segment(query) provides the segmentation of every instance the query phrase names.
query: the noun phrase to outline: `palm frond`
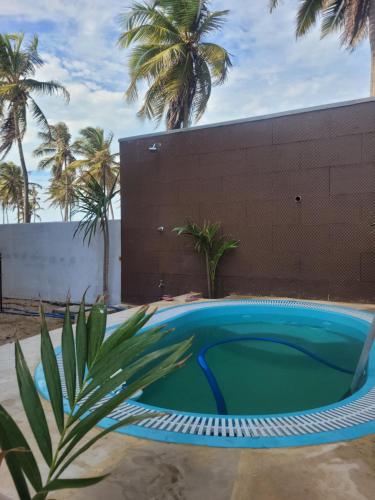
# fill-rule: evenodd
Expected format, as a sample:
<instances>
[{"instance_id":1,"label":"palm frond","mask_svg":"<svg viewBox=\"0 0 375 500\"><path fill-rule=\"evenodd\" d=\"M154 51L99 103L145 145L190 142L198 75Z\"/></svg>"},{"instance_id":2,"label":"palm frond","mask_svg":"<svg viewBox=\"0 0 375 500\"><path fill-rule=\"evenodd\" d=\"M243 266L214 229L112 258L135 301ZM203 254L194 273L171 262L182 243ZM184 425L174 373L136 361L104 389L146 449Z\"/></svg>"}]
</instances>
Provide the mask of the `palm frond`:
<instances>
[{"instance_id":1,"label":"palm frond","mask_svg":"<svg viewBox=\"0 0 375 500\"><path fill-rule=\"evenodd\" d=\"M315 24L317 17L326 4L326 0L303 0L301 3L297 13L297 17L296 36L299 37L305 35L314 24Z\"/></svg>"},{"instance_id":2,"label":"palm frond","mask_svg":"<svg viewBox=\"0 0 375 500\"><path fill-rule=\"evenodd\" d=\"M48 492L62 489L85 487L101 481L105 476L86 478L61 478L62 473L81 455L109 432L150 417L149 413L126 418L87 439L88 432L101 420L106 417L120 404L131 396L137 389L146 387L181 366L192 343L192 338L163 348L158 346L159 341L168 334L168 330L162 327L140 331L156 311L148 312L147 307L142 308L117 329L109 338L104 339L106 324L106 309L103 303L95 304L86 321L85 308L83 298L76 335L72 335L72 326L67 303L64 330L62 335L64 372L69 391L74 390L74 402L70 395L71 409L64 417L61 385L56 356L41 308L41 349L43 369L59 433L58 442L52 447L49 428L20 345L16 344L17 364L17 376L19 381L21 397L26 414L39 446L48 464L48 477L44 480L30 447L18 426L5 409L0 404L0 446L20 498L27 500L31 498L30 486L35 490L34 498L45 498ZM79 377L78 387L72 386L77 372ZM107 396L103 404L94 406L103 396ZM95 341L94 352L89 346Z\"/></svg>"},{"instance_id":3,"label":"palm frond","mask_svg":"<svg viewBox=\"0 0 375 500\"><path fill-rule=\"evenodd\" d=\"M138 99L138 86L144 83L148 85L144 101L138 113L139 117L155 120L157 125L165 115L167 128L177 128L190 125L193 119L198 120L203 114L210 96L212 84L217 85L224 83L231 65L230 55L215 43L201 49L205 35L221 29L228 15L228 10L209 12L207 0L158 0L152 3L134 3L127 14L122 19L122 27L124 31L119 40L119 45L126 48L133 44L134 46L129 59L130 82L125 95L129 102Z\"/></svg>"},{"instance_id":4,"label":"palm frond","mask_svg":"<svg viewBox=\"0 0 375 500\"><path fill-rule=\"evenodd\" d=\"M29 92L34 92L40 95L56 95L61 94L68 103L70 99L70 95L64 86L57 82L52 80L48 81L38 81L34 79L27 78L23 80L23 83L27 88Z\"/></svg>"}]
</instances>

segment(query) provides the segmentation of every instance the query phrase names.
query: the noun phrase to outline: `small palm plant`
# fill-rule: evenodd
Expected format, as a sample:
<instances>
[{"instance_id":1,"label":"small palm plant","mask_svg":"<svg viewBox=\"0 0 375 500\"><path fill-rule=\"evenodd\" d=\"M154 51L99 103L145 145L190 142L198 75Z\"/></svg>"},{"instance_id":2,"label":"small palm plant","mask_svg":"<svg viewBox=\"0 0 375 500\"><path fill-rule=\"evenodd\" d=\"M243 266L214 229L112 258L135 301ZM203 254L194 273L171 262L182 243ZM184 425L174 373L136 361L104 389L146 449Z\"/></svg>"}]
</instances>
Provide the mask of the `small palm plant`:
<instances>
[{"instance_id":1,"label":"small palm plant","mask_svg":"<svg viewBox=\"0 0 375 500\"><path fill-rule=\"evenodd\" d=\"M150 350L171 331L162 326L152 328L140 332L154 313L144 306L113 332L109 337L105 338L107 311L102 300L93 306L86 320L84 298L80 306L75 335L73 331L69 308L67 304L61 338L63 369L70 409L65 416L62 388L56 356L41 306L41 356L44 373L59 438L57 443L53 443L43 408L19 342L15 344L16 367L19 390L26 416L42 456L48 467L48 476L43 479L34 454L19 427L4 407L0 404L0 462L4 458L21 500L45 500L51 491L90 486L102 480L106 475L82 478L61 478L62 474L73 461L109 432L146 418L150 418L150 414L124 418L108 428L82 441L96 424L137 391L170 373L184 362L184 356L191 345L192 338L155 350ZM97 405L107 394L114 394L110 398ZM30 485L36 494L31 496Z\"/></svg>"},{"instance_id":2,"label":"small palm plant","mask_svg":"<svg viewBox=\"0 0 375 500\"><path fill-rule=\"evenodd\" d=\"M225 235L220 235L219 232L221 227L221 223L211 223L205 221L202 226L192 222L188 222L185 226L177 227L173 229L180 235L190 235L195 241L194 247L196 251L204 257L205 261L207 280L208 297L212 299L215 295L215 290L216 274L219 262L225 253L230 250L238 247L239 241L232 239L227 240Z\"/></svg>"},{"instance_id":3,"label":"small palm plant","mask_svg":"<svg viewBox=\"0 0 375 500\"><path fill-rule=\"evenodd\" d=\"M109 290L108 284L109 266L109 248L110 242L109 233L108 214L112 201L119 191L116 190L117 182L117 177L107 193L105 187L100 184L91 174L87 174L87 178L86 183L78 187L75 192L76 204L72 211L72 214L84 214L74 233L74 237L79 232L83 232L83 241L87 241L89 246L98 228L102 231L104 248L103 257L103 292L104 300L107 301Z\"/></svg>"}]
</instances>

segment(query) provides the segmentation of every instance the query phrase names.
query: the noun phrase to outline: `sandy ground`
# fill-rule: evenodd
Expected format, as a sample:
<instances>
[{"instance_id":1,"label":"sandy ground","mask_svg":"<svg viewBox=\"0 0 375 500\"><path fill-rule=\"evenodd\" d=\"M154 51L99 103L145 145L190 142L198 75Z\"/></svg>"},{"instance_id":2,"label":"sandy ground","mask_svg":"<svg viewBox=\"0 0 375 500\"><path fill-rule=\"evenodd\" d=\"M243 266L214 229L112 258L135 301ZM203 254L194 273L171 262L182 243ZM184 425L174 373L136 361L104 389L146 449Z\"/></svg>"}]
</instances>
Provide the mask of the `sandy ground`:
<instances>
[{"instance_id":1,"label":"sandy ground","mask_svg":"<svg viewBox=\"0 0 375 500\"><path fill-rule=\"evenodd\" d=\"M17 338L19 340L39 334L40 325L38 317L8 314L4 312L0 314L0 346L10 342L14 342ZM38 312L39 305L38 301L15 299L3 299L3 308L10 308L19 309L22 311L31 311ZM63 322L61 319L47 318L48 327L50 331L62 326ZM56 306L46 303L44 306L46 312L50 312L57 308Z\"/></svg>"},{"instance_id":2,"label":"sandy ground","mask_svg":"<svg viewBox=\"0 0 375 500\"><path fill-rule=\"evenodd\" d=\"M3 299L3 309L19 310L21 314L7 314L6 312L0 313L0 346L9 343L15 342L16 339L20 340L28 338L39 334L40 330L40 324L39 317L27 316L22 315L22 311L28 311L39 312L39 301L24 299ZM43 305L46 313L51 312L55 312L64 313L64 305L51 304L44 301ZM62 327L63 323L62 319L48 318L46 318L49 331ZM78 306L73 305L70 310L75 313L78 309ZM113 311L109 311L110 315ZM131 307L127 305L125 307Z\"/></svg>"}]
</instances>

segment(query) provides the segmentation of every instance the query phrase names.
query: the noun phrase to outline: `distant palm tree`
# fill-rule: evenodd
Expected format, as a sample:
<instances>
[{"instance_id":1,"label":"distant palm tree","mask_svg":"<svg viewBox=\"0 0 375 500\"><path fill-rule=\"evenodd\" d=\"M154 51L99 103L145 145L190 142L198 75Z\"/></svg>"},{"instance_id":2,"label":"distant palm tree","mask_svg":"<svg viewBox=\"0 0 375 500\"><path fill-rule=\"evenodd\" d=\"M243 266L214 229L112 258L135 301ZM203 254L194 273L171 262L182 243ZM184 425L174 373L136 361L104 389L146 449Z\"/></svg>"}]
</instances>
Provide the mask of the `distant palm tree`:
<instances>
[{"instance_id":1,"label":"distant palm tree","mask_svg":"<svg viewBox=\"0 0 375 500\"><path fill-rule=\"evenodd\" d=\"M95 178L90 172L87 176L86 182L77 188L76 193L77 203L73 210L73 214L78 214L82 217L73 235L83 232L83 242L87 240L88 246L99 228L103 236L103 296L106 303L108 299L109 289L108 285L109 275L109 250L110 242L108 218L109 207L113 199L118 193L115 189L117 183L117 179L112 183L112 187L107 191Z\"/></svg>"},{"instance_id":2,"label":"distant palm tree","mask_svg":"<svg viewBox=\"0 0 375 500\"><path fill-rule=\"evenodd\" d=\"M371 74L370 95L375 96L375 0L300 0L297 15L297 19L296 34L297 38L305 35L316 22L319 15L322 17L321 28L321 35L324 37L332 32L339 31L341 43L344 47L353 50L364 38L369 37L371 52ZM270 0L270 5L271 11L280 3L279 0Z\"/></svg>"},{"instance_id":3,"label":"distant palm tree","mask_svg":"<svg viewBox=\"0 0 375 500\"><path fill-rule=\"evenodd\" d=\"M9 209L17 211L17 222L22 222L24 219L24 198L23 194L24 186L21 167L17 166L12 162L0 163L0 202L3 208ZM43 188L38 184L30 182L29 185L29 206L30 214L34 216L34 223L36 218L41 219L37 213L41 208L39 202L40 199L38 189Z\"/></svg>"},{"instance_id":4,"label":"distant palm tree","mask_svg":"<svg viewBox=\"0 0 375 500\"><path fill-rule=\"evenodd\" d=\"M60 182L63 176L65 183L64 212L64 220L69 221L70 203L70 196L69 192L71 183L74 179L74 171L71 169L67 175L67 170L70 164L75 160L73 152L73 148L71 142L71 136L68 127L65 123L61 122L54 125L50 125L50 132L39 132L39 138L43 141L34 151L34 156L41 158L39 165L40 169L50 168L55 182L54 186L60 189L64 185Z\"/></svg>"},{"instance_id":5,"label":"distant palm tree","mask_svg":"<svg viewBox=\"0 0 375 500\"><path fill-rule=\"evenodd\" d=\"M55 177L51 178L47 191L48 196L47 201L50 201L50 206L59 208L61 210L62 220L71 220L72 210L76 201L75 192L76 187L75 182L75 172L71 169L67 169L57 178ZM66 214L66 208L68 205L68 214Z\"/></svg>"},{"instance_id":6,"label":"distant palm tree","mask_svg":"<svg viewBox=\"0 0 375 500\"><path fill-rule=\"evenodd\" d=\"M67 101L70 95L63 86L54 81L39 81L34 78L36 70L44 64L38 53L38 39L35 35L26 47L23 46L24 34L6 34L0 36L0 153L3 159L15 143L18 147L24 186L23 192L24 200L24 222L30 222L29 198L28 197L29 189L28 174L24 157L22 143L27 127L27 111L29 110L38 124L47 132L49 128L46 117L31 94L50 95L61 93Z\"/></svg>"},{"instance_id":7,"label":"distant palm tree","mask_svg":"<svg viewBox=\"0 0 375 500\"><path fill-rule=\"evenodd\" d=\"M41 221L41 216L37 213L42 209L40 203L40 198L38 188L42 187L33 183L29 191L29 204L31 217L35 223L37 219L38 220Z\"/></svg>"},{"instance_id":8,"label":"distant palm tree","mask_svg":"<svg viewBox=\"0 0 375 500\"><path fill-rule=\"evenodd\" d=\"M19 221L22 212L23 198L23 180L21 168L12 162L5 162L0 164L0 201L4 210L17 210L17 221Z\"/></svg>"},{"instance_id":9,"label":"distant palm tree","mask_svg":"<svg viewBox=\"0 0 375 500\"><path fill-rule=\"evenodd\" d=\"M71 165L72 168L78 168L81 172L81 179L84 183L88 174L95 178L107 194L113 189L118 177L119 170L118 153L111 153L111 147L114 134L110 133L106 137L102 128L88 127L80 131L80 136L73 144L74 151L83 158L74 161ZM112 203L108 206L112 210Z\"/></svg>"},{"instance_id":10,"label":"distant palm tree","mask_svg":"<svg viewBox=\"0 0 375 500\"><path fill-rule=\"evenodd\" d=\"M125 49L133 43L137 43L130 56L129 67L131 81L126 93L127 99L133 102L138 96L138 85L144 81L149 85L143 105L138 113L140 117L154 119L159 123L165 115L168 129L176 129L189 126L193 120L198 121L205 112L210 95L212 85L222 84L227 77L231 62L229 53L220 45L206 41L207 36L221 29L229 10L209 12L207 0L156 0L151 3L134 3L127 14L123 14L121 24L124 32L119 39L119 45Z\"/></svg>"}]
</instances>

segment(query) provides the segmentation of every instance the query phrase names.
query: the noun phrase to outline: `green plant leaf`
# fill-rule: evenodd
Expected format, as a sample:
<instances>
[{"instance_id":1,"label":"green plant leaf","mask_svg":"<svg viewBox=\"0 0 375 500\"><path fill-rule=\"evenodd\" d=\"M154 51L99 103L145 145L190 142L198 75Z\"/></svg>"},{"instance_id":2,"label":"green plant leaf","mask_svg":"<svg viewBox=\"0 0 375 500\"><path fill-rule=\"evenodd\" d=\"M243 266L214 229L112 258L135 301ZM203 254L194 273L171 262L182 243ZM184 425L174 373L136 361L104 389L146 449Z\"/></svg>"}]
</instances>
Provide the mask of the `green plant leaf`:
<instances>
[{"instance_id":1,"label":"green plant leaf","mask_svg":"<svg viewBox=\"0 0 375 500\"><path fill-rule=\"evenodd\" d=\"M23 355L21 347L17 340L15 345L16 361L16 369L18 384L22 402L30 425L40 450L44 458L48 465L51 465L52 461L52 445L49 430L43 409L29 370Z\"/></svg>"},{"instance_id":2,"label":"green plant leaf","mask_svg":"<svg viewBox=\"0 0 375 500\"><path fill-rule=\"evenodd\" d=\"M119 421L97 434L86 443L73 454L64 464L58 472L57 475L60 476L63 471L79 456L83 453L99 440L107 434L121 427L135 423L139 421L151 418L155 418L163 414L156 413L152 415L148 414L144 414L125 418ZM65 449L59 458L56 464L56 467L59 467L75 446L79 440L73 439Z\"/></svg>"},{"instance_id":3,"label":"green plant leaf","mask_svg":"<svg viewBox=\"0 0 375 500\"><path fill-rule=\"evenodd\" d=\"M64 425L63 397L61 383L58 366L55 353L48 329L45 317L43 306L40 306L41 328L41 356L44 374L53 411L58 429L61 435L63 431Z\"/></svg>"},{"instance_id":4,"label":"green plant leaf","mask_svg":"<svg viewBox=\"0 0 375 500\"><path fill-rule=\"evenodd\" d=\"M87 361L87 330L85 312L85 301L83 297L80 306L77 320L76 331L76 346L77 368L79 387L81 388L83 383Z\"/></svg>"},{"instance_id":5,"label":"green plant leaf","mask_svg":"<svg viewBox=\"0 0 375 500\"><path fill-rule=\"evenodd\" d=\"M70 423L72 423L81 416L88 411L99 401L110 392L118 388L122 384L128 380L138 371L146 366L151 362L155 361L161 357L175 351L175 350L186 341L181 342L152 352L143 356L136 362L123 369L118 373L102 383L98 389L93 392L78 409Z\"/></svg>"},{"instance_id":6,"label":"green plant leaf","mask_svg":"<svg viewBox=\"0 0 375 500\"><path fill-rule=\"evenodd\" d=\"M125 322L118 327L103 343L98 353L96 359L96 363L100 359L105 356L119 345L125 340L131 337L139 331L148 321L152 316L156 310L146 316L146 313L148 306L144 306L132 316Z\"/></svg>"},{"instance_id":7,"label":"green plant leaf","mask_svg":"<svg viewBox=\"0 0 375 500\"><path fill-rule=\"evenodd\" d=\"M104 475L95 477L72 479L56 479L48 483L42 490L48 492L58 490L70 488L82 488L94 485L106 478L109 474Z\"/></svg>"},{"instance_id":8,"label":"green plant leaf","mask_svg":"<svg viewBox=\"0 0 375 500\"><path fill-rule=\"evenodd\" d=\"M101 301L96 304L94 304L89 315L87 327L88 331L88 367L91 367L102 344L105 335L107 315L107 308L103 301Z\"/></svg>"},{"instance_id":9,"label":"green plant leaf","mask_svg":"<svg viewBox=\"0 0 375 500\"><path fill-rule=\"evenodd\" d=\"M134 382L130 384L119 393L97 408L86 417L79 422L69 433L63 441L63 445L67 443L76 436L78 439L82 438L85 434L101 420L109 414L120 404L127 399L138 390L147 386L169 373L179 366L178 361L182 356L190 347L192 343L192 338L190 338L180 344L173 353Z\"/></svg>"},{"instance_id":10,"label":"green plant leaf","mask_svg":"<svg viewBox=\"0 0 375 500\"><path fill-rule=\"evenodd\" d=\"M5 458L10 472L17 486L17 482L22 470L35 490L38 491L42 486L42 481L39 469L36 461L28 443L16 423L0 403L0 444L1 448L5 453ZM15 453L7 450L23 449L26 450ZM20 484L22 489L22 478ZM21 498L23 498L20 493L17 488Z\"/></svg>"},{"instance_id":11,"label":"green plant leaf","mask_svg":"<svg viewBox=\"0 0 375 500\"><path fill-rule=\"evenodd\" d=\"M27 484L21 467L16 459L16 455L12 453L8 453L5 457L6 463L13 480L16 489L20 499L27 500L31 499L30 493Z\"/></svg>"},{"instance_id":12,"label":"green plant leaf","mask_svg":"<svg viewBox=\"0 0 375 500\"><path fill-rule=\"evenodd\" d=\"M76 364L75 360L76 358L72 324L70 314L69 304L66 305L61 341L62 347L62 355L64 371L64 374L69 403L71 408L74 406L76 390Z\"/></svg>"},{"instance_id":13,"label":"green plant leaf","mask_svg":"<svg viewBox=\"0 0 375 500\"><path fill-rule=\"evenodd\" d=\"M160 326L146 331L139 335L125 341L112 353L107 358L102 358L97 362L93 366L89 373L91 380L81 393L79 401L85 397L97 387L101 385L105 381L112 376L119 370L126 366L126 363L131 362L134 358L142 353L145 349L153 344L162 340L171 330L164 330L164 326Z\"/></svg>"}]
</instances>

